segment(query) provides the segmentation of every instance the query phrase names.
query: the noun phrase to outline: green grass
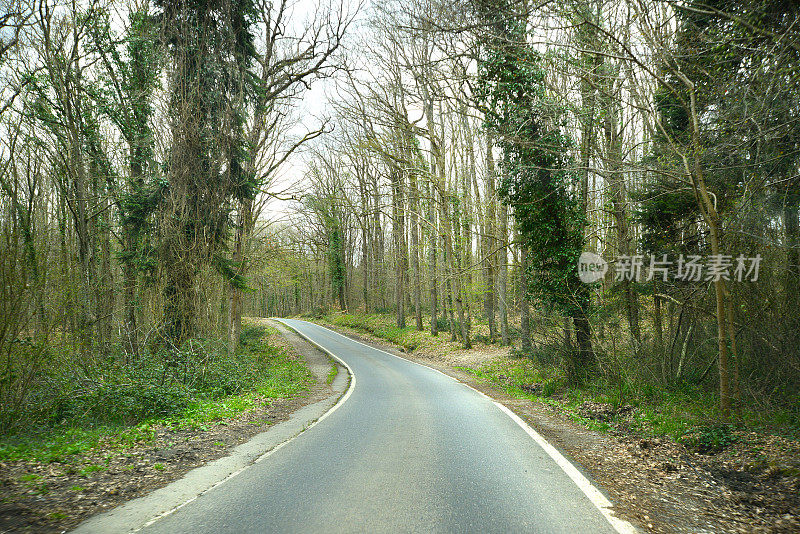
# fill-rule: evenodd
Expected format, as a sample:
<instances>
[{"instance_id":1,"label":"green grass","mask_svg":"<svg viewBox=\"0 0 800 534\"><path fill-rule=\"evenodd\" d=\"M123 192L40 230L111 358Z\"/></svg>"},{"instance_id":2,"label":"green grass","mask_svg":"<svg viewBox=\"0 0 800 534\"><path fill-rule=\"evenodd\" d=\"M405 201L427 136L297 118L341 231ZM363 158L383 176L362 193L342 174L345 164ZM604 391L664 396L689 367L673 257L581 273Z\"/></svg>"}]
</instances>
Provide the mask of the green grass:
<instances>
[{"instance_id":1,"label":"green grass","mask_svg":"<svg viewBox=\"0 0 800 534\"><path fill-rule=\"evenodd\" d=\"M332 385L339 372L338 365L337 367L336 363L332 362L331 364L331 368L329 372L327 377L326 382L329 386Z\"/></svg>"},{"instance_id":2,"label":"green grass","mask_svg":"<svg viewBox=\"0 0 800 534\"><path fill-rule=\"evenodd\" d=\"M365 333L387 341L402 348L405 352L411 352L422 349L431 350L449 350L460 346L460 344L451 342L449 333L441 330L437 337L430 336L428 330L418 331L413 324L413 320L409 320L409 324L404 328L396 327L395 316L383 314L348 313L344 314L335 312L315 319L327 324L349 328L359 332ZM472 324L476 328L480 325Z\"/></svg>"},{"instance_id":3,"label":"green grass","mask_svg":"<svg viewBox=\"0 0 800 534\"><path fill-rule=\"evenodd\" d=\"M730 442L726 430L719 430L714 425L720 418L715 394L696 387L672 390L612 384L599 378L581 387L569 386L562 370L552 366L543 366L528 358L513 359L499 359L480 366L476 369L465 367L461 369L483 380L498 386L514 397L529 399L549 405L565 413L574 421L592 430L607 431L619 427L637 434L656 437L665 436L710 450ZM631 417L614 417L608 422L581 415L581 406L587 402L608 404L615 408L625 404L634 407Z\"/></svg>"},{"instance_id":4,"label":"green grass","mask_svg":"<svg viewBox=\"0 0 800 534\"><path fill-rule=\"evenodd\" d=\"M407 351L413 351L419 347L424 333L417 331L411 326L400 328L390 322L391 318L383 315L361 314L342 314L342 315L326 317L332 324L351 328L374 335L402 347Z\"/></svg>"},{"instance_id":5,"label":"green grass","mask_svg":"<svg viewBox=\"0 0 800 534\"><path fill-rule=\"evenodd\" d=\"M93 449L106 437L111 430L102 428L92 429L69 428L62 432L49 432L37 435L19 436L0 444L0 460L35 460L47 463L65 461L71 457Z\"/></svg>"},{"instance_id":6,"label":"green grass","mask_svg":"<svg viewBox=\"0 0 800 534\"><path fill-rule=\"evenodd\" d=\"M225 420L273 399L298 395L313 383L313 376L303 360L294 356L282 348L270 346L263 341L265 334L275 331L251 327L244 330L240 350L230 363L219 366L213 374L206 371L205 381L196 380L202 387L195 388L187 402L167 415L147 418L130 424L76 420L69 423L20 433L0 439L0 461L15 460L31 460L46 463L53 462L74 463L83 454L102 446L108 447L120 454L137 444L154 440L157 427L208 430L214 424L225 424ZM77 468L80 474L87 475L105 467L90 465Z\"/></svg>"},{"instance_id":7,"label":"green grass","mask_svg":"<svg viewBox=\"0 0 800 534\"><path fill-rule=\"evenodd\" d=\"M42 477L40 475L31 473L31 474L22 475L17 479L21 482L33 493L39 495L47 494L49 490L47 482L41 482Z\"/></svg>"},{"instance_id":8,"label":"green grass","mask_svg":"<svg viewBox=\"0 0 800 534\"><path fill-rule=\"evenodd\" d=\"M78 474L85 477L89 477L92 473L108 469L104 466L92 464L88 464L78 470Z\"/></svg>"}]
</instances>

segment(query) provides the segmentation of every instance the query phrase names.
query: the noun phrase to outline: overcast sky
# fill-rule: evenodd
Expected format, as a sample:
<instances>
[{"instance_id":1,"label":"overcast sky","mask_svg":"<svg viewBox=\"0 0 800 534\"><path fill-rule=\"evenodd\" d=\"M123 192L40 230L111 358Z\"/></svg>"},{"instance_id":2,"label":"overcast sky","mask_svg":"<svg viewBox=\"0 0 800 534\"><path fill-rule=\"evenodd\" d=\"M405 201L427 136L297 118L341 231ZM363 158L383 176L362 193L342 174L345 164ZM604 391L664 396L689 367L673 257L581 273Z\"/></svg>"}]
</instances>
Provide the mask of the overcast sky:
<instances>
[{"instance_id":1,"label":"overcast sky","mask_svg":"<svg viewBox=\"0 0 800 534\"><path fill-rule=\"evenodd\" d=\"M299 102L295 111L297 120L295 125L290 131L290 136L299 137L319 126L320 122L331 115L332 111L328 105L329 98L335 93L335 81L331 79L315 81ZM292 193L302 193L304 188L308 147L314 145L309 145L293 153L277 173L268 192L275 193L283 192ZM317 10L317 5L328 6L338 10L339 0L297 0L292 7L293 19L297 25L295 29L300 29ZM291 202L272 198L262 214L262 218L269 220L282 220L290 210ZM342 0L346 11L360 19L366 11L369 0ZM345 37L344 49L353 54L350 44L358 21L349 27L349 34Z\"/></svg>"}]
</instances>

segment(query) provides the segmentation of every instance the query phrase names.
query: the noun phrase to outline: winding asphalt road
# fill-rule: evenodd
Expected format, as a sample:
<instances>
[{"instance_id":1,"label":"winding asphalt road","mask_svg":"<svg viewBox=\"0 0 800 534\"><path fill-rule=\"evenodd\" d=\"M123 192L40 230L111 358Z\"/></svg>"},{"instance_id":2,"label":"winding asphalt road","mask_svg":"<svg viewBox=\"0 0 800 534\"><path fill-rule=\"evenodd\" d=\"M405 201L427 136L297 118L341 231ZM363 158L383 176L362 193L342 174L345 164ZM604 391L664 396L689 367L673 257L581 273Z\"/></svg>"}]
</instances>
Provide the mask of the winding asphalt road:
<instances>
[{"instance_id":1,"label":"winding asphalt road","mask_svg":"<svg viewBox=\"0 0 800 534\"><path fill-rule=\"evenodd\" d=\"M487 397L436 371L367 346L319 326L302 321L286 319L285 323L347 364L356 378L348 398L324 419L260 462L141 531L148 533L193 533L295 532L310 533L355 532L595 533L624 532L626 523L618 523L617 530L558 463L527 431Z\"/></svg>"}]
</instances>

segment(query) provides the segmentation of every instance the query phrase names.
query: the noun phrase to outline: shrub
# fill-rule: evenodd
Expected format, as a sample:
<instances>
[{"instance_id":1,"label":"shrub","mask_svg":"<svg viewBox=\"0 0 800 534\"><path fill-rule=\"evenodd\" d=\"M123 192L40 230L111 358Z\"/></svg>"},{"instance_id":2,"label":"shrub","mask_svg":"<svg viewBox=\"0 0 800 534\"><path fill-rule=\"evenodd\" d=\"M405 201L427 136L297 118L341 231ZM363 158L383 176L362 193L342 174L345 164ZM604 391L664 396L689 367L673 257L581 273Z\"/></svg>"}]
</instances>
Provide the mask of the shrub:
<instances>
[{"instance_id":1,"label":"shrub","mask_svg":"<svg viewBox=\"0 0 800 534\"><path fill-rule=\"evenodd\" d=\"M736 442L737 438L733 433L733 429L731 425L727 424L716 424L697 427L683 435L678 440L683 444L694 449L703 454L714 454L720 452L730 445Z\"/></svg>"},{"instance_id":2,"label":"shrub","mask_svg":"<svg viewBox=\"0 0 800 534\"><path fill-rule=\"evenodd\" d=\"M219 398L251 390L266 377L264 354L273 349L263 342L264 328L248 327L241 332L241 350L233 355L228 354L224 343L201 340L193 340L179 350L162 350L154 354L144 354L134 362L123 365L111 358L90 369L71 368L67 362L51 369L48 375L41 378L26 400L24 410L34 415L32 419L45 428L79 426L129 425L150 419L167 417L184 411L198 400Z\"/></svg>"}]
</instances>

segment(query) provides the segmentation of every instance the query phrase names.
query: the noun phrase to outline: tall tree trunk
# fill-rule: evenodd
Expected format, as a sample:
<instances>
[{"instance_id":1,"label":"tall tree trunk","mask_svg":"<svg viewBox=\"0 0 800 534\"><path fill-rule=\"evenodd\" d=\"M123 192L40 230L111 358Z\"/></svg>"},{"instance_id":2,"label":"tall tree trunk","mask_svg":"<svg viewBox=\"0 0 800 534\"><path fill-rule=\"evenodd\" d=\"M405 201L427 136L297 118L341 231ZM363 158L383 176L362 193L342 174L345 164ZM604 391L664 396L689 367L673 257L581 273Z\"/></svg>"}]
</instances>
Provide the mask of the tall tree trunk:
<instances>
[{"instance_id":1,"label":"tall tree trunk","mask_svg":"<svg viewBox=\"0 0 800 534\"><path fill-rule=\"evenodd\" d=\"M427 213L427 219L429 230L429 244L428 251L429 273L430 295L430 311L431 315L430 330L432 336L438 336L437 310L438 304L438 288L437 263L438 229L436 211L436 189L434 185L435 177L437 174L437 166L435 158L431 150L429 179L426 188L428 200ZM429 113L432 113L432 102L427 108ZM429 119L429 127L433 120Z\"/></svg>"},{"instance_id":2,"label":"tall tree trunk","mask_svg":"<svg viewBox=\"0 0 800 534\"><path fill-rule=\"evenodd\" d=\"M519 293L521 317L521 350L528 355L532 350L530 327L530 311L528 297L528 266L527 249L525 244L520 242L519 248L520 252L519 270Z\"/></svg>"},{"instance_id":3,"label":"tall tree trunk","mask_svg":"<svg viewBox=\"0 0 800 534\"><path fill-rule=\"evenodd\" d=\"M384 277L386 276L385 260L384 237L381 221L381 204L380 189L377 174L373 175L372 190L373 199L372 206L373 228L372 232L373 238L374 256L373 267L374 265L373 280L374 287L373 294L379 303L381 308L386 308Z\"/></svg>"},{"instance_id":4,"label":"tall tree trunk","mask_svg":"<svg viewBox=\"0 0 800 534\"><path fill-rule=\"evenodd\" d=\"M503 345L506 346L510 344L509 328L508 321L508 217L508 212L507 207L504 203L500 203L499 210L499 240L500 244L497 263L499 276L498 295L498 306L500 325L501 340Z\"/></svg>"},{"instance_id":5,"label":"tall tree trunk","mask_svg":"<svg viewBox=\"0 0 800 534\"><path fill-rule=\"evenodd\" d=\"M69 269L71 262L67 233L68 233L66 199L60 195L58 197L58 216L59 238L60 264L60 270L61 282L65 288L65 300L64 304L66 311L64 315L63 326L64 331L68 331L74 335L77 334L77 325L74 280Z\"/></svg>"},{"instance_id":6,"label":"tall tree trunk","mask_svg":"<svg viewBox=\"0 0 800 534\"><path fill-rule=\"evenodd\" d=\"M70 158L74 182L72 198L75 231L78 242L78 255L80 267L80 278L78 326L82 356L87 357L92 353L94 333L94 327L96 319L92 312L94 308L91 297L93 285L96 279L95 258L92 252L92 241L89 229L89 195L86 182L85 169L82 153L80 135L76 124L72 133L72 141Z\"/></svg>"},{"instance_id":7,"label":"tall tree trunk","mask_svg":"<svg viewBox=\"0 0 800 534\"><path fill-rule=\"evenodd\" d=\"M125 346L125 350L129 359L134 361L138 358L139 352L137 318L136 314L137 306L137 284L138 280L136 267L134 263L130 261L125 261L122 266L123 278L123 313ZM125 246L127 250L133 250L133 236L127 235L125 238Z\"/></svg>"},{"instance_id":8,"label":"tall tree trunk","mask_svg":"<svg viewBox=\"0 0 800 534\"><path fill-rule=\"evenodd\" d=\"M784 307L786 315L795 313L800 301L800 250L800 227L798 219L800 215L797 203L790 200L793 196L790 192L789 199L785 200L783 212L784 232L786 241L787 251L784 284Z\"/></svg>"},{"instance_id":9,"label":"tall tree trunk","mask_svg":"<svg viewBox=\"0 0 800 534\"><path fill-rule=\"evenodd\" d=\"M361 254L362 280L363 284L362 293L365 313L370 313L371 309L370 302L370 274L372 258L370 252L370 202L364 173L367 171L364 167L357 170L357 177L359 185L360 200L362 213L359 218L359 222L361 230Z\"/></svg>"},{"instance_id":10,"label":"tall tree trunk","mask_svg":"<svg viewBox=\"0 0 800 534\"><path fill-rule=\"evenodd\" d=\"M197 300L195 283L197 275L197 271L190 260L172 251L164 273L166 281L164 292L165 304L164 308L165 324L165 333L175 347L179 347L188 339L195 335L197 326L196 321L196 308Z\"/></svg>"},{"instance_id":11,"label":"tall tree trunk","mask_svg":"<svg viewBox=\"0 0 800 534\"><path fill-rule=\"evenodd\" d=\"M370 313L371 309L370 302L370 293L369 289L370 283L370 263L368 227L368 222L365 215L362 227L361 253L362 281L363 286L362 291L362 295L365 313Z\"/></svg>"},{"instance_id":12,"label":"tall tree trunk","mask_svg":"<svg viewBox=\"0 0 800 534\"><path fill-rule=\"evenodd\" d=\"M393 169L391 173L392 185L392 225L395 250L395 291L396 323L399 328L405 328L405 298L407 291L404 278L405 272L405 258L406 254L405 239L402 181L402 172L398 169Z\"/></svg>"},{"instance_id":13,"label":"tall tree trunk","mask_svg":"<svg viewBox=\"0 0 800 534\"><path fill-rule=\"evenodd\" d=\"M489 135L487 139L486 172L486 190L484 202L486 212L484 217L485 225L483 240L483 260L485 264L485 271L484 315L488 321L490 333L490 339L494 340L496 336L495 309L495 247L495 219L496 215L495 208L496 197L495 184L495 177L496 173L492 148L492 139Z\"/></svg>"},{"instance_id":14,"label":"tall tree trunk","mask_svg":"<svg viewBox=\"0 0 800 534\"><path fill-rule=\"evenodd\" d=\"M662 299L658 295L659 285L655 277L653 280L653 291L654 295L653 300L654 308L653 319L653 323L655 335L655 353L662 366L662 378L666 379L669 375L665 359L663 328Z\"/></svg>"},{"instance_id":15,"label":"tall tree trunk","mask_svg":"<svg viewBox=\"0 0 800 534\"><path fill-rule=\"evenodd\" d=\"M471 344L466 322L461 292L460 275L457 268L453 240L454 235L449 207L450 201L446 187L446 179L444 153L441 136L436 136L433 117L429 116L428 121L432 153L437 163L438 177L436 184L439 199L440 211L440 220L442 224L442 233L444 241L444 266L446 270L447 290L450 301L450 312L452 318L453 308L458 315L462 343L465 348L470 348ZM451 318L451 333L455 341L456 332Z\"/></svg>"},{"instance_id":16,"label":"tall tree trunk","mask_svg":"<svg viewBox=\"0 0 800 534\"><path fill-rule=\"evenodd\" d=\"M349 248L345 242L346 238L342 230L341 220L337 217L337 226L342 244L339 248L339 259L338 259L341 272L340 278L341 282L338 286L338 297L340 310L344 311L348 310L347 299L349 283L348 280L348 273L351 271L347 268L349 264L346 257L346 252Z\"/></svg>"},{"instance_id":17,"label":"tall tree trunk","mask_svg":"<svg viewBox=\"0 0 800 534\"><path fill-rule=\"evenodd\" d=\"M581 121L581 205L584 221L582 235L586 239L590 230L589 177L596 136L594 131L601 62L604 56L592 51L600 48L599 34L600 2L579 6L581 16L586 22L580 25L577 33L578 47L583 51L580 58L584 71L581 81L582 116ZM574 328L577 350L568 360L567 369L568 378L574 383L582 381L582 376L588 374L588 367L593 355L591 344L591 328L584 307L589 305L590 295L585 286L580 286L575 297L576 302L570 314ZM565 337L568 333L568 319L565 323Z\"/></svg>"},{"instance_id":18,"label":"tall tree trunk","mask_svg":"<svg viewBox=\"0 0 800 534\"><path fill-rule=\"evenodd\" d=\"M593 365L592 359L593 353L591 339L591 327L583 309L579 309L572 315L572 319L575 330L577 357L572 369L567 372L572 376L573 383L580 383L590 374L589 370Z\"/></svg>"},{"instance_id":19,"label":"tall tree trunk","mask_svg":"<svg viewBox=\"0 0 800 534\"><path fill-rule=\"evenodd\" d=\"M100 203L100 213L98 217L100 226L98 235L100 239L101 271L100 282L101 289L98 293L103 305L97 307L100 315L98 323L101 341L105 353L110 354L113 333L115 298L115 284L111 258L112 254L111 235L111 222L109 200L105 194Z\"/></svg>"},{"instance_id":20,"label":"tall tree trunk","mask_svg":"<svg viewBox=\"0 0 800 534\"><path fill-rule=\"evenodd\" d=\"M423 324L421 304L421 278L419 252L420 243L419 236L419 193L417 175L413 169L409 175L409 200L410 204L411 246L411 257L413 274L414 278L413 285L413 303L415 314L416 330L423 331Z\"/></svg>"},{"instance_id":21,"label":"tall tree trunk","mask_svg":"<svg viewBox=\"0 0 800 534\"><path fill-rule=\"evenodd\" d=\"M252 219L253 201L245 198L240 204L232 257L233 264L238 275L243 276L246 269L245 263L246 247L246 242L252 229ZM234 354L237 348L241 332L242 310L242 290L231 282L228 286L228 324L229 330L228 343L229 353Z\"/></svg>"},{"instance_id":22,"label":"tall tree trunk","mask_svg":"<svg viewBox=\"0 0 800 534\"><path fill-rule=\"evenodd\" d=\"M617 115L617 104L609 99L605 110L606 116L604 123L607 146L607 158L605 164L611 197L613 214L616 230L618 249L621 255L630 256L633 252L633 242L629 228L627 202L627 190L623 168L622 141L619 135ZM620 282L625 298L626 314L632 340L637 348L641 339L639 324L639 308L638 297L633 288L630 280L626 279Z\"/></svg>"},{"instance_id":23,"label":"tall tree trunk","mask_svg":"<svg viewBox=\"0 0 800 534\"><path fill-rule=\"evenodd\" d=\"M702 151L700 138L699 119L696 112L694 87L684 76L682 81L690 88L692 128L691 149L691 164L687 157L683 157L684 165L694 188L695 197L704 219L709 228L709 239L713 256L718 256L722 254L722 238L719 215L716 209L716 202L712 199L706 186L702 164L701 155ZM728 324L728 313L725 300L729 298L729 293L724 280L721 277L713 282L715 290L718 348L718 358L720 405L723 416L727 417L731 408L731 381L729 363L732 355L730 349L735 347L735 341L729 345L734 338L733 325Z\"/></svg>"},{"instance_id":24,"label":"tall tree trunk","mask_svg":"<svg viewBox=\"0 0 800 534\"><path fill-rule=\"evenodd\" d=\"M468 171L461 173L461 182L463 210L462 224L463 236L461 241L463 250L463 261L462 266L465 301L465 312L467 324L467 331L471 330L471 321L472 317L469 294L473 286L472 272L473 258L473 229L474 217L473 200L470 192L471 188L471 182L477 174L473 142L467 120L467 113L466 104L462 104L462 108L459 114L462 122L461 138L466 148L467 161L466 165L462 162L461 167ZM475 198L475 207L479 210L479 199Z\"/></svg>"}]
</instances>

